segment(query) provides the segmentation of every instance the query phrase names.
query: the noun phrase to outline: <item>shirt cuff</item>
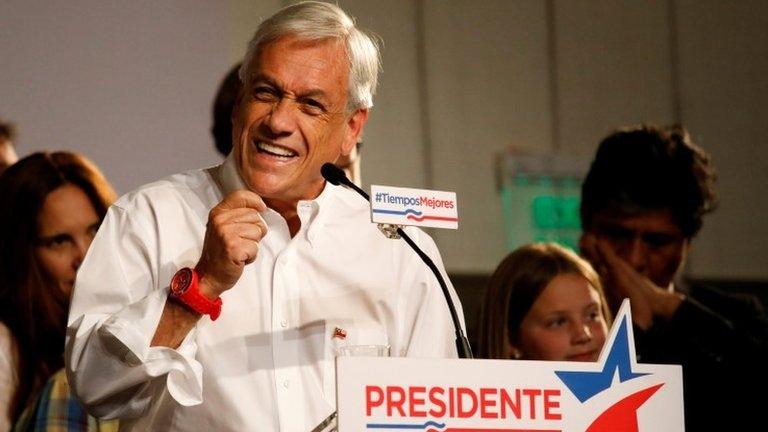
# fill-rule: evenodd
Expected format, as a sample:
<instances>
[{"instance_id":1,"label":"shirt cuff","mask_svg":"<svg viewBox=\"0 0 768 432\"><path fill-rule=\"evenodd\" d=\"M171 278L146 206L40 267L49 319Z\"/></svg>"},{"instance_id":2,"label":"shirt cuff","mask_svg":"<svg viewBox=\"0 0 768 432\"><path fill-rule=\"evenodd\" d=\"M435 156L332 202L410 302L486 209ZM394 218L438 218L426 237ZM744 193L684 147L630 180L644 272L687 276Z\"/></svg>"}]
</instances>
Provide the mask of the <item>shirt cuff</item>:
<instances>
[{"instance_id":1,"label":"shirt cuff","mask_svg":"<svg viewBox=\"0 0 768 432\"><path fill-rule=\"evenodd\" d=\"M161 289L159 298L156 292L141 301L127 307L122 311L108 318L98 331L102 344L127 367L142 369L147 377L156 378L167 374L166 385L169 394L180 404L184 406L196 405L202 403L202 366L195 358L197 347L195 341L196 327L187 335L178 348L174 349L160 346L150 347L150 343L166 301L167 297ZM147 308L147 302L162 306ZM153 311L160 309L158 313L147 313L149 309Z\"/></svg>"}]
</instances>

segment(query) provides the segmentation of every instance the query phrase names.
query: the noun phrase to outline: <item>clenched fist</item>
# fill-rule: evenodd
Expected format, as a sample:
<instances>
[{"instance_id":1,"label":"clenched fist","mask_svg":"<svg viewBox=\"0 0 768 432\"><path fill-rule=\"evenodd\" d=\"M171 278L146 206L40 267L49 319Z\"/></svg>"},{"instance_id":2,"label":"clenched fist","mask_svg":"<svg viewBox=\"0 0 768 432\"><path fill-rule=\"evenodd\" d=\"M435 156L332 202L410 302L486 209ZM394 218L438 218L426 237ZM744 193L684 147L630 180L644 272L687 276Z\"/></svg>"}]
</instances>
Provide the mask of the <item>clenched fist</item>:
<instances>
[{"instance_id":1,"label":"clenched fist","mask_svg":"<svg viewBox=\"0 0 768 432\"><path fill-rule=\"evenodd\" d=\"M239 190L228 195L210 211L207 224L202 254L196 267L199 277L200 290L210 298L215 298L235 284L241 276L244 266L254 261L258 252L258 243L267 234L267 227L259 212L264 211L266 206L260 196L248 190Z\"/></svg>"}]
</instances>

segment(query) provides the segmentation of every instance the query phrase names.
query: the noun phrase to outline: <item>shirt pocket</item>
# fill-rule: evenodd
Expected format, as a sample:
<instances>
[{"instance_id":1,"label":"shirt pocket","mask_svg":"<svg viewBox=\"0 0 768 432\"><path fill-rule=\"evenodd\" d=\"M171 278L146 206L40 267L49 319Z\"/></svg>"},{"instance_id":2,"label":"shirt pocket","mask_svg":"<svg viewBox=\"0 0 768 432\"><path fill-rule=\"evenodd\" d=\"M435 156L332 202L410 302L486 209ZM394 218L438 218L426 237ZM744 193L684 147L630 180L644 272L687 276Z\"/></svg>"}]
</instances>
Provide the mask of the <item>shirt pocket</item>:
<instances>
[{"instance_id":1,"label":"shirt pocket","mask_svg":"<svg viewBox=\"0 0 768 432\"><path fill-rule=\"evenodd\" d=\"M336 395L335 372L335 357L338 356L342 347L370 346L373 345L389 347L389 341L385 328L381 325L377 323L341 323L327 322L325 330L325 361L323 383L323 387L327 400L331 401L335 407Z\"/></svg>"}]
</instances>

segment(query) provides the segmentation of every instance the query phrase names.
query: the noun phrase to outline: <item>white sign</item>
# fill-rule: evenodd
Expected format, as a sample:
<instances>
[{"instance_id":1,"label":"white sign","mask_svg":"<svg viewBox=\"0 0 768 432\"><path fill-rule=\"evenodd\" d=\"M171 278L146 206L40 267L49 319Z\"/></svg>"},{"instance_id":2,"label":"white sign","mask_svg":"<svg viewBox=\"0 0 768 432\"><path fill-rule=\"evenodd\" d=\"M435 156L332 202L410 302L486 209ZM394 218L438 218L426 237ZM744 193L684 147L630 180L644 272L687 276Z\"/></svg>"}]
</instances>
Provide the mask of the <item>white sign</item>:
<instances>
[{"instance_id":1,"label":"white sign","mask_svg":"<svg viewBox=\"0 0 768 432\"><path fill-rule=\"evenodd\" d=\"M684 430L682 368L676 365L636 364L631 322L629 315L629 302L624 303L598 361L594 363L534 361L337 357L337 401L340 432L380 431L471 432L491 431L522 432L546 432L567 431L590 432L678 432Z\"/></svg>"},{"instance_id":2,"label":"white sign","mask_svg":"<svg viewBox=\"0 0 768 432\"><path fill-rule=\"evenodd\" d=\"M375 223L402 225L411 225L425 227L458 229L458 212L455 192L371 185L371 220Z\"/></svg>"}]
</instances>

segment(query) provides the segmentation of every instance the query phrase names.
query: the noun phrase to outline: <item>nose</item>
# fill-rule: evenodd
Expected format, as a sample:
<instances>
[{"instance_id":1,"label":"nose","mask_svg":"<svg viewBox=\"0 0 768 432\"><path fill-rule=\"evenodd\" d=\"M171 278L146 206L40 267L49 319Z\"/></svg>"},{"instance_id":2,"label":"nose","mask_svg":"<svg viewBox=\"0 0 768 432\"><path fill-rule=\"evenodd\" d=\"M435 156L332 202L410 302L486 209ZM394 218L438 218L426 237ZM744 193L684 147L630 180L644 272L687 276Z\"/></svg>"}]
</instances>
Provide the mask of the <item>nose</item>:
<instances>
[{"instance_id":1,"label":"nose","mask_svg":"<svg viewBox=\"0 0 768 432\"><path fill-rule=\"evenodd\" d=\"M270 111L266 117L263 124L268 128L272 135L277 136L288 134L292 131L294 120L294 111L292 105L293 101L286 97L284 97L272 104Z\"/></svg>"},{"instance_id":2,"label":"nose","mask_svg":"<svg viewBox=\"0 0 768 432\"><path fill-rule=\"evenodd\" d=\"M92 239L90 237L88 238L78 239L75 243L73 252L73 256L72 265L74 270L77 271L82 263L83 260L91 243Z\"/></svg>"},{"instance_id":3,"label":"nose","mask_svg":"<svg viewBox=\"0 0 768 432\"><path fill-rule=\"evenodd\" d=\"M592 332L588 324L583 322L578 322L573 324L572 329L572 340L574 344L582 344L587 343L592 340Z\"/></svg>"},{"instance_id":4,"label":"nose","mask_svg":"<svg viewBox=\"0 0 768 432\"><path fill-rule=\"evenodd\" d=\"M640 236L636 236L628 246L624 259L639 273L644 274L647 266L647 251L645 247L645 243Z\"/></svg>"}]
</instances>

